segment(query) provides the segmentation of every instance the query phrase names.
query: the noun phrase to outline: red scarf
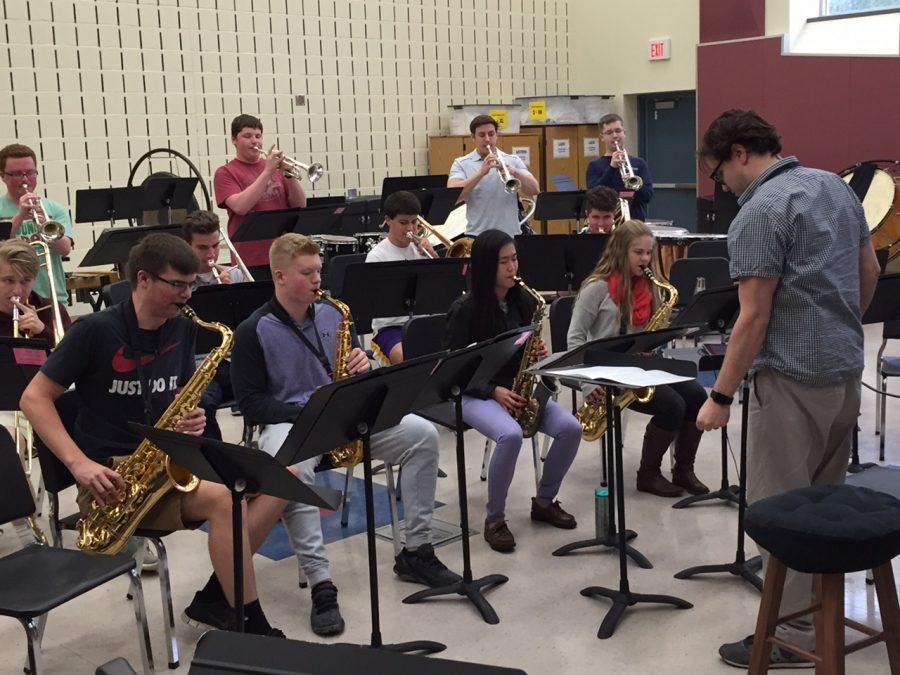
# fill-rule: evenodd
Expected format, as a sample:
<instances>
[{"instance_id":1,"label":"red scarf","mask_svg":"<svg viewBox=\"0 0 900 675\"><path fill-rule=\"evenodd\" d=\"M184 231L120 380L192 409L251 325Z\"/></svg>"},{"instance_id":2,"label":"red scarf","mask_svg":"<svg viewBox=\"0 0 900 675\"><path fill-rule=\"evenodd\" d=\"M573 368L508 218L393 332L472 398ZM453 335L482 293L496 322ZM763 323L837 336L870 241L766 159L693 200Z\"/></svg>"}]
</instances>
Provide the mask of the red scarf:
<instances>
[{"instance_id":1,"label":"red scarf","mask_svg":"<svg viewBox=\"0 0 900 675\"><path fill-rule=\"evenodd\" d=\"M632 307L631 326L644 326L651 316L652 306L652 290L649 282L645 276L632 276ZM609 291L617 307L621 305L622 297L621 283L622 277L621 273L616 272L609 275L607 282Z\"/></svg>"}]
</instances>

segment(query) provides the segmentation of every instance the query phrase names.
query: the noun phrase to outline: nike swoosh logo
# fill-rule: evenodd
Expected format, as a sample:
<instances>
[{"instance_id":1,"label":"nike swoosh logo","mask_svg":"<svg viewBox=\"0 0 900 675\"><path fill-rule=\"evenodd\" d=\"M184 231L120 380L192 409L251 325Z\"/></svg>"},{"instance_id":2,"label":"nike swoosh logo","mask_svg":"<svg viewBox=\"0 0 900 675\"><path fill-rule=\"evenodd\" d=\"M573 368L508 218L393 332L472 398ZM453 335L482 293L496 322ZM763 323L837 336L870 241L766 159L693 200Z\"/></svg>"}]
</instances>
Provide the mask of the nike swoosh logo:
<instances>
[{"instance_id":1,"label":"nike swoosh logo","mask_svg":"<svg viewBox=\"0 0 900 675\"><path fill-rule=\"evenodd\" d=\"M118 373L128 373L137 370L137 364L136 360L125 357L124 352L125 347L123 344L113 356L111 366L114 371ZM144 366L176 348L180 343L180 341L166 347L158 354L146 354L141 356L141 365Z\"/></svg>"}]
</instances>

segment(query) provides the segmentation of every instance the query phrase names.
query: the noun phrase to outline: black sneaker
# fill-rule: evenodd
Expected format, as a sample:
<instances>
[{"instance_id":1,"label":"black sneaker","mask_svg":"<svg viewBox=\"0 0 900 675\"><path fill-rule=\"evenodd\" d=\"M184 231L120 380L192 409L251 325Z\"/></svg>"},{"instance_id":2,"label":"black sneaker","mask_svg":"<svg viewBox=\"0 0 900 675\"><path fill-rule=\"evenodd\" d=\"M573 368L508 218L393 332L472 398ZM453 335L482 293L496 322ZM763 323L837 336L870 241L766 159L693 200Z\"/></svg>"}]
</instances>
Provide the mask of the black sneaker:
<instances>
[{"instance_id":1,"label":"black sneaker","mask_svg":"<svg viewBox=\"0 0 900 675\"><path fill-rule=\"evenodd\" d=\"M421 546L413 553L404 548L395 558L394 571L402 580L425 585L434 588L451 585L462 580L461 576L451 571L435 556L433 546L429 543Z\"/></svg>"},{"instance_id":2,"label":"black sneaker","mask_svg":"<svg viewBox=\"0 0 900 675\"><path fill-rule=\"evenodd\" d=\"M312 590L311 627L314 633L320 636L331 636L341 634L345 628L345 622L341 616L337 600L337 587L330 581L324 581L316 585Z\"/></svg>"},{"instance_id":3,"label":"black sneaker","mask_svg":"<svg viewBox=\"0 0 900 675\"><path fill-rule=\"evenodd\" d=\"M232 630L234 623L234 610L224 601L220 600L208 602L202 600L198 591L192 601L184 610L182 618L185 623L197 629L207 629Z\"/></svg>"},{"instance_id":4,"label":"black sneaker","mask_svg":"<svg viewBox=\"0 0 900 675\"><path fill-rule=\"evenodd\" d=\"M739 642L723 644L719 649L720 657L729 665L745 669L749 667L753 646L754 636L750 635ZM777 646L772 646L770 654L768 669L807 668L812 668L816 664Z\"/></svg>"}]
</instances>

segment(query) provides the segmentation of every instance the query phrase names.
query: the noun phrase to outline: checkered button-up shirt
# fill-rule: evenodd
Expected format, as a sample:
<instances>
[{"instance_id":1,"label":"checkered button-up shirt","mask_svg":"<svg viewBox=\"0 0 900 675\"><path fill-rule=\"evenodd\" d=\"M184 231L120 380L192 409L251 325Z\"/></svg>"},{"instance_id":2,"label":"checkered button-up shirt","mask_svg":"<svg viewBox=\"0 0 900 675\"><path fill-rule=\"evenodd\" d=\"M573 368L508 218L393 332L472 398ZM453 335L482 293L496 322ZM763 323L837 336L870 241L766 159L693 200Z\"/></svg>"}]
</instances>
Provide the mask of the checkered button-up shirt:
<instances>
[{"instance_id":1,"label":"checkered button-up shirt","mask_svg":"<svg viewBox=\"0 0 900 675\"><path fill-rule=\"evenodd\" d=\"M731 276L735 279L750 277L778 278L770 320L764 342L750 372L769 367L802 383L813 386L833 385L860 376L864 366L863 337L860 312L859 250L869 243L870 235L861 204L847 184L834 173L800 166L795 156L780 160L754 180L738 200L740 210L729 228L728 239Z\"/></svg>"}]
</instances>

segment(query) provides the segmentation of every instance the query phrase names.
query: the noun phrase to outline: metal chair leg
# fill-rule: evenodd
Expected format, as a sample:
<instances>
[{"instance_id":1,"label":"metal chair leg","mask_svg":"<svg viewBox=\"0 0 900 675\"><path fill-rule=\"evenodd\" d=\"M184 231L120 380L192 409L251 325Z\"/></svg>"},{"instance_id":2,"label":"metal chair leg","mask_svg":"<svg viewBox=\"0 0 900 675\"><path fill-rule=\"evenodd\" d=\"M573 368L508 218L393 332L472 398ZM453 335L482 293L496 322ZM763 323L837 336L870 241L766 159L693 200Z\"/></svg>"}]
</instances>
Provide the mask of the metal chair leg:
<instances>
[{"instance_id":1,"label":"metal chair leg","mask_svg":"<svg viewBox=\"0 0 900 675\"><path fill-rule=\"evenodd\" d=\"M486 481L487 479L489 465L493 447L491 440L486 440L484 450L482 467L480 477L482 481Z\"/></svg>"},{"instance_id":2,"label":"metal chair leg","mask_svg":"<svg viewBox=\"0 0 900 675\"><path fill-rule=\"evenodd\" d=\"M346 469L344 491L341 509L341 523L342 527L348 527L349 513L348 506L350 497L354 467L351 466Z\"/></svg>"},{"instance_id":3,"label":"metal chair leg","mask_svg":"<svg viewBox=\"0 0 900 675\"><path fill-rule=\"evenodd\" d=\"M174 632L175 622L166 546L160 537L150 539L156 550L158 558L157 566L163 611L164 628L169 668L176 669L179 665L179 654L177 638Z\"/></svg>"},{"instance_id":4,"label":"metal chair leg","mask_svg":"<svg viewBox=\"0 0 900 675\"><path fill-rule=\"evenodd\" d=\"M136 566L129 571L130 583L130 593L134 599L133 603L143 670L146 675L150 675L154 669L153 658L142 585L139 566Z\"/></svg>"},{"instance_id":5,"label":"metal chair leg","mask_svg":"<svg viewBox=\"0 0 900 675\"><path fill-rule=\"evenodd\" d=\"M403 547L400 540L399 527L399 518L397 505L395 483L394 478L393 465L385 462L384 466L388 493L391 522L392 538L395 556L398 555Z\"/></svg>"},{"instance_id":6,"label":"metal chair leg","mask_svg":"<svg viewBox=\"0 0 900 675\"><path fill-rule=\"evenodd\" d=\"M41 652L42 628L40 625L40 618L19 619L25 630L27 638L27 660L26 671L31 675L42 675L43 671L42 656Z\"/></svg>"},{"instance_id":7,"label":"metal chair leg","mask_svg":"<svg viewBox=\"0 0 900 675\"><path fill-rule=\"evenodd\" d=\"M885 427L886 405L887 396L881 394L880 417L879 457L879 461L885 461ZM881 390L886 391L887 378L882 376L881 385Z\"/></svg>"},{"instance_id":8,"label":"metal chair leg","mask_svg":"<svg viewBox=\"0 0 900 675\"><path fill-rule=\"evenodd\" d=\"M531 438L532 451L535 477L536 493L539 491L542 474L542 459L538 441L536 435Z\"/></svg>"}]
</instances>

